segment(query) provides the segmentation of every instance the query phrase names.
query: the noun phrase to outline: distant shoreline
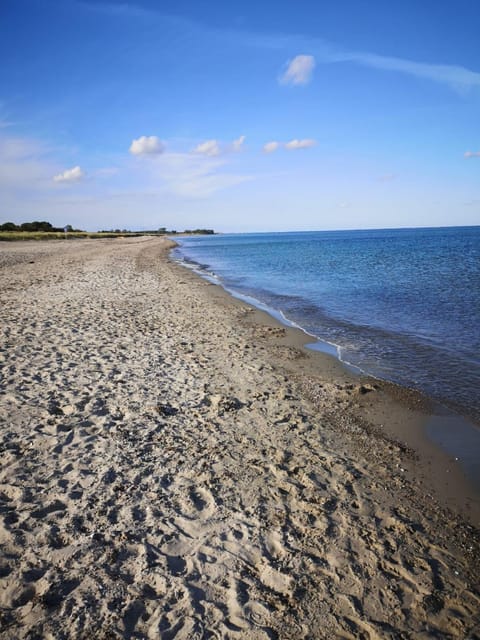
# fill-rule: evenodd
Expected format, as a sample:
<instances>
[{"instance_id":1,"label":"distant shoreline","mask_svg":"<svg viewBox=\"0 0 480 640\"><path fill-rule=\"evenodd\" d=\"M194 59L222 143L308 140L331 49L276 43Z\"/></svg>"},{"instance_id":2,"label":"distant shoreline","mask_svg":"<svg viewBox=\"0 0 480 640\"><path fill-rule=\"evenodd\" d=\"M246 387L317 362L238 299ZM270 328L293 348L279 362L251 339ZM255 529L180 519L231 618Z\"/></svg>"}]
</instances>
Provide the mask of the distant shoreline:
<instances>
[{"instance_id":1,"label":"distant shoreline","mask_svg":"<svg viewBox=\"0 0 480 640\"><path fill-rule=\"evenodd\" d=\"M76 231L62 232L57 231L53 232L36 232L0 231L0 241L10 242L27 241L40 241L45 240L50 241L57 240L98 239L121 238L150 237L168 237L172 235L172 232L161 233L153 232L93 232ZM174 236L207 235L216 235L216 233L186 232L176 232Z\"/></svg>"}]
</instances>

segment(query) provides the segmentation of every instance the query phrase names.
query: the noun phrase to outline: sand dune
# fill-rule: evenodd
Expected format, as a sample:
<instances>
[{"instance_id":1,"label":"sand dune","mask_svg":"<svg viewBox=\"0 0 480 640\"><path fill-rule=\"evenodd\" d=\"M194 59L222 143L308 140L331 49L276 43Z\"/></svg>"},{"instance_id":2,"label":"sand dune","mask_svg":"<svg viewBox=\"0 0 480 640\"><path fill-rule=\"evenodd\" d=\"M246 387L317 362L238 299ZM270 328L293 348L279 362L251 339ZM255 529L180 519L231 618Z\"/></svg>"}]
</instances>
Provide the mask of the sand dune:
<instances>
[{"instance_id":1,"label":"sand dune","mask_svg":"<svg viewBox=\"0 0 480 640\"><path fill-rule=\"evenodd\" d=\"M409 473L416 455L394 438L378 432L359 410L368 397L370 412L385 393L383 385L350 377L328 359L320 366L321 355L308 355L281 327L166 259L168 241L143 238L127 240L20 243L0 248L0 363L2 379L0 402L0 637L5 638L177 638L271 639L276 638L480 638L479 548L478 529L440 502L431 490Z\"/></svg>"}]
</instances>

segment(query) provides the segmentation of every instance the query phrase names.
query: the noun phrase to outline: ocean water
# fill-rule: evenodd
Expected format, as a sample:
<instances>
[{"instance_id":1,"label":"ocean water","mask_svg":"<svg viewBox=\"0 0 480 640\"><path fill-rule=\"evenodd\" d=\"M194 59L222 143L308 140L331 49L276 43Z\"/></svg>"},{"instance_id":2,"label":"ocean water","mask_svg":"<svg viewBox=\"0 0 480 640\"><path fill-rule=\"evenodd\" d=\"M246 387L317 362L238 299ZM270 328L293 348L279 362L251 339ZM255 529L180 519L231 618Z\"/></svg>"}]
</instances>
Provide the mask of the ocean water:
<instances>
[{"instance_id":1,"label":"ocean water","mask_svg":"<svg viewBox=\"0 0 480 640\"><path fill-rule=\"evenodd\" d=\"M364 372L420 390L462 413L480 418L480 226L451 228L240 234L178 238L174 256L236 293L251 298L300 327L319 340L333 345L339 358Z\"/></svg>"}]
</instances>

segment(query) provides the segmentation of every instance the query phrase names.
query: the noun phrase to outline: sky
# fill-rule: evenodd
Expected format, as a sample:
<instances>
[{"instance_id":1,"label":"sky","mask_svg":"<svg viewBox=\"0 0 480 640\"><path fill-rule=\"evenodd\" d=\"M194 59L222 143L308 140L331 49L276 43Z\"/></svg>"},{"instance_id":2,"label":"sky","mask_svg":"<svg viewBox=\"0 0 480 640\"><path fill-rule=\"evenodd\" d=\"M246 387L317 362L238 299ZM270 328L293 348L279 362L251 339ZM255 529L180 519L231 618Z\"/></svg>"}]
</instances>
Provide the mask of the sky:
<instances>
[{"instance_id":1,"label":"sky","mask_svg":"<svg viewBox=\"0 0 480 640\"><path fill-rule=\"evenodd\" d=\"M183 229L204 227L226 232L379 228L480 224L480 3L476 0L334 0L262 1L186 0L0 0L0 222L42 220L83 229Z\"/></svg>"}]
</instances>

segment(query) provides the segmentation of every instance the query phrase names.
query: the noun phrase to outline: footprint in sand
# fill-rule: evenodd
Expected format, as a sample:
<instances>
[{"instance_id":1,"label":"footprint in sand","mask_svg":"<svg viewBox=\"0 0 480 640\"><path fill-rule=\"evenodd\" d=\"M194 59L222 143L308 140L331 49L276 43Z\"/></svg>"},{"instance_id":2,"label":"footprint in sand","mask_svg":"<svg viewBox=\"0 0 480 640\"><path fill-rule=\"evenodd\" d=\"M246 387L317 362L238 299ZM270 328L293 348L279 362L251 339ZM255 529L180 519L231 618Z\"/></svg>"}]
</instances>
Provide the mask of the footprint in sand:
<instances>
[{"instance_id":1,"label":"footprint in sand","mask_svg":"<svg viewBox=\"0 0 480 640\"><path fill-rule=\"evenodd\" d=\"M209 519L215 511L216 507L215 499L209 490L204 487L196 487L194 486L189 488L187 492L179 500L179 506L181 515L187 519L204 521Z\"/></svg>"},{"instance_id":2,"label":"footprint in sand","mask_svg":"<svg viewBox=\"0 0 480 640\"><path fill-rule=\"evenodd\" d=\"M282 559L287 553L287 552L283 544L283 539L282 534L278 531L271 531L265 536L264 543L265 548L271 559L276 560Z\"/></svg>"},{"instance_id":3,"label":"footprint in sand","mask_svg":"<svg viewBox=\"0 0 480 640\"><path fill-rule=\"evenodd\" d=\"M225 589L224 593L228 612L228 621L236 630L248 628L249 624L248 620L245 618L242 603L242 601L248 600L248 595L246 592L246 585L234 579L225 580Z\"/></svg>"},{"instance_id":4,"label":"footprint in sand","mask_svg":"<svg viewBox=\"0 0 480 640\"><path fill-rule=\"evenodd\" d=\"M256 626L266 626L271 618L271 613L267 606L255 601L251 601L246 604L244 608L244 612L246 617L250 622Z\"/></svg>"},{"instance_id":5,"label":"footprint in sand","mask_svg":"<svg viewBox=\"0 0 480 640\"><path fill-rule=\"evenodd\" d=\"M262 583L269 588L277 593L284 595L290 595L293 590L293 581L291 577L268 565L264 565L259 571L259 577Z\"/></svg>"}]
</instances>

